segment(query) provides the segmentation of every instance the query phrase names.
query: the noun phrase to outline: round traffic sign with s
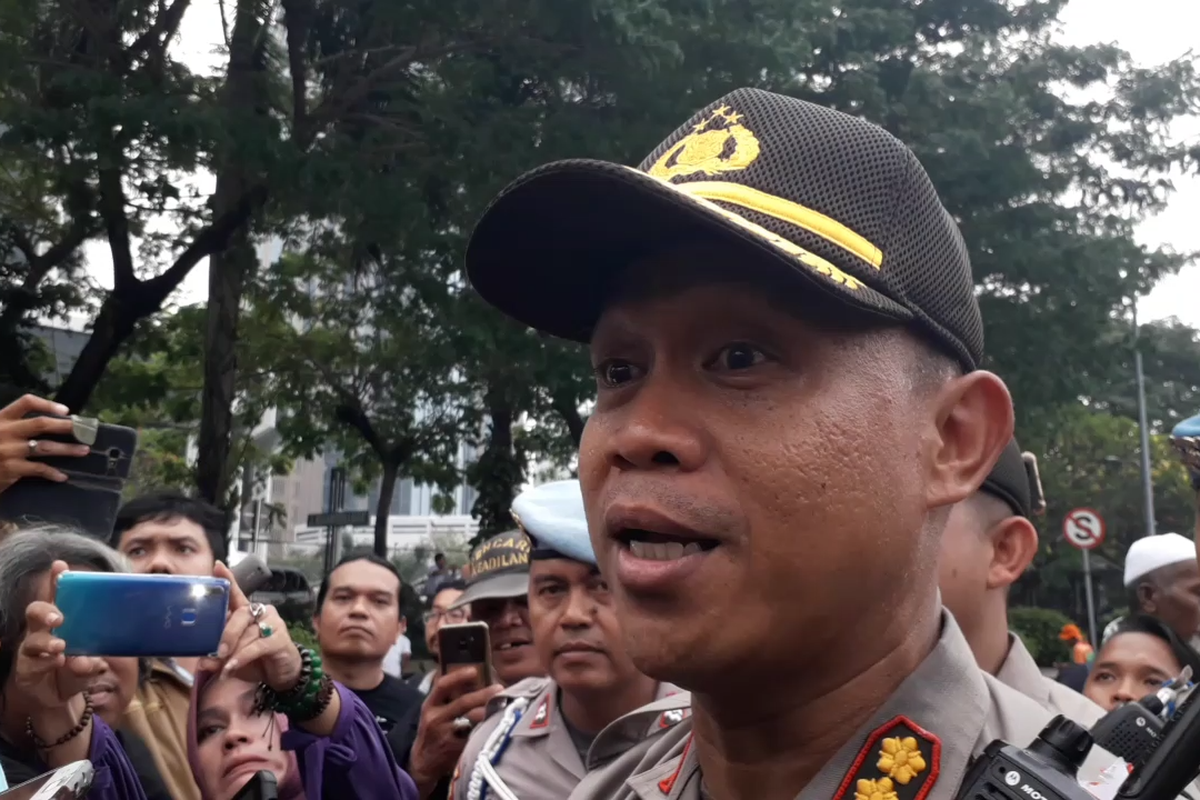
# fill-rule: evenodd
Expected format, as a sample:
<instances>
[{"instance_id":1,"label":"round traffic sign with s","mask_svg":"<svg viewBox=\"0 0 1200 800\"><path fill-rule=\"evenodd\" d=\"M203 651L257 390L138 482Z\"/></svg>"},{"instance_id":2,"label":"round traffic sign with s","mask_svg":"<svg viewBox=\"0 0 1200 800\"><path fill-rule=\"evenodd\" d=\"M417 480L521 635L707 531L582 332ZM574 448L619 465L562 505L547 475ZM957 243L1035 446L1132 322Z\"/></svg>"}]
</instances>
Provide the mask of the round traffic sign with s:
<instances>
[{"instance_id":1,"label":"round traffic sign with s","mask_svg":"<svg viewBox=\"0 0 1200 800\"><path fill-rule=\"evenodd\" d=\"M1094 510L1087 508L1077 508L1068 513L1064 520L1063 526L1064 536L1071 545L1080 549L1089 550L1098 547L1105 539L1105 524L1101 516Z\"/></svg>"}]
</instances>

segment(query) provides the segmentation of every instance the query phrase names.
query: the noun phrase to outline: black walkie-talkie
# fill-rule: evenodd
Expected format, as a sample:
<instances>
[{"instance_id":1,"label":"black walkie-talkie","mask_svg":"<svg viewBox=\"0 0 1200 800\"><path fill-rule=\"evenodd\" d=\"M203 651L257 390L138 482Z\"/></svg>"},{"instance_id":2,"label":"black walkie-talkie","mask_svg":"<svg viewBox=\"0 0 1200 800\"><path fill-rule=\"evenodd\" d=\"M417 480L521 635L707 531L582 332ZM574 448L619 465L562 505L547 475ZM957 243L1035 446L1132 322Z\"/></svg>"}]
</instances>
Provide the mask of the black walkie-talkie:
<instances>
[{"instance_id":1,"label":"black walkie-talkie","mask_svg":"<svg viewBox=\"0 0 1200 800\"><path fill-rule=\"evenodd\" d=\"M268 771L258 771L245 785L234 798L234 800L278 800L278 791L277 780L274 774Z\"/></svg>"},{"instance_id":2,"label":"black walkie-talkie","mask_svg":"<svg viewBox=\"0 0 1200 800\"><path fill-rule=\"evenodd\" d=\"M1121 758L1130 765L1136 765L1145 759L1155 747L1165 724L1160 715L1165 705L1155 693L1137 702L1125 703L1112 710L1093 725L1091 732L1095 745Z\"/></svg>"},{"instance_id":3,"label":"black walkie-talkie","mask_svg":"<svg viewBox=\"0 0 1200 800\"><path fill-rule=\"evenodd\" d=\"M974 763L956 796L956 800L1095 800L1094 796L1078 783L1077 773L1093 746L1092 735L1079 725L1059 715L1052 720L1026 750L1000 741L994 741Z\"/></svg>"}]
</instances>

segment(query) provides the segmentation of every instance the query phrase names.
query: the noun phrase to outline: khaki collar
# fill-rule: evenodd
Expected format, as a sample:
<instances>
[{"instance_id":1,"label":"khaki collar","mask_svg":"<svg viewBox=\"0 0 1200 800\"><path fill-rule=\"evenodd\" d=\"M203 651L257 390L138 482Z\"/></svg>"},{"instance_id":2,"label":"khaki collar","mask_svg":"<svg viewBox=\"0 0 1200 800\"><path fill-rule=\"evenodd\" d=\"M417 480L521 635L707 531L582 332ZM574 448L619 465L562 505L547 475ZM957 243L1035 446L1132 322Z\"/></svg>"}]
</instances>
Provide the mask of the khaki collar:
<instances>
[{"instance_id":1,"label":"khaki collar","mask_svg":"<svg viewBox=\"0 0 1200 800\"><path fill-rule=\"evenodd\" d=\"M1019 637L1009 632L1009 651L996 676L998 680L1018 692L1032 699L1044 708L1052 705L1049 688L1039 668Z\"/></svg>"},{"instance_id":2,"label":"khaki collar","mask_svg":"<svg viewBox=\"0 0 1200 800\"><path fill-rule=\"evenodd\" d=\"M901 796L910 800L938 800L952 797L966 772L975 747L982 734L989 705L988 686L960 629L949 614L943 612L941 634L932 652L872 717L846 741L841 749L797 796L797 800L855 800L856 795L887 797ZM701 775L697 756L690 735L656 765L629 778L628 784L642 800L700 800Z\"/></svg>"}]
</instances>

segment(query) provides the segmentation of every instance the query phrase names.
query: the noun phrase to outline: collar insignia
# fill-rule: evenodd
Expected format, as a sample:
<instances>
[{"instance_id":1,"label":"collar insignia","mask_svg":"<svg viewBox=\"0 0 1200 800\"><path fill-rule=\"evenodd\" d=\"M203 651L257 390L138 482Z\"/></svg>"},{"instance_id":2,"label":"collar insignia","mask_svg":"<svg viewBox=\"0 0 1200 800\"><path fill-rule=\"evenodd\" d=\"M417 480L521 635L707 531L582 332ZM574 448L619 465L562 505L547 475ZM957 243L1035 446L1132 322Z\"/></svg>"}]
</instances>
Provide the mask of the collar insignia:
<instances>
[{"instance_id":1,"label":"collar insignia","mask_svg":"<svg viewBox=\"0 0 1200 800\"><path fill-rule=\"evenodd\" d=\"M870 734L839 787L835 800L924 800L935 784L940 768L941 743L938 737L920 727L904 716L898 716L878 728Z\"/></svg>"},{"instance_id":2,"label":"collar insignia","mask_svg":"<svg viewBox=\"0 0 1200 800\"><path fill-rule=\"evenodd\" d=\"M545 728L549 722L549 696L543 698L536 711L529 726L531 730Z\"/></svg>"},{"instance_id":3,"label":"collar insignia","mask_svg":"<svg viewBox=\"0 0 1200 800\"><path fill-rule=\"evenodd\" d=\"M659 720L659 729L666 729L682 722L686 715L686 709L674 709L663 713Z\"/></svg>"},{"instance_id":4,"label":"collar insignia","mask_svg":"<svg viewBox=\"0 0 1200 800\"><path fill-rule=\"evenodd\" d=\"M683 768L687 760L688 753L692 745L693 737L690 735L681 753L675 769L670 775L658 782L658 787L661 793L665 796L669 796L672 792Z\"/></svg>"}]
</instances>

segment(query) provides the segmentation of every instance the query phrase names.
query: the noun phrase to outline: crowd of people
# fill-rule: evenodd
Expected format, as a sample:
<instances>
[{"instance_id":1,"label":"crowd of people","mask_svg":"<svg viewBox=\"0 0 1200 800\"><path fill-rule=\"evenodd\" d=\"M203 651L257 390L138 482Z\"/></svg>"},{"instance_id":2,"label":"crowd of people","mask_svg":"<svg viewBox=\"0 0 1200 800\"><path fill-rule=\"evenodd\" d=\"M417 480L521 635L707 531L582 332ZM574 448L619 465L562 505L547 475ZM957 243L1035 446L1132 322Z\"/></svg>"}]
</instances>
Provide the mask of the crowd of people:
<instances>
[{"instance_id":1,"label":"crowd of people","mask_svg":"<svg viewBox=\"0 0 1200 800\"><path fill-rule=\"evenodd\" d=\"M1171 534L1138 541L1125 560L1130 609L1079 666L1056 679L1044 675L1008 621L1008 592L1038 551L1035 517L1044 506L1035 465L1014 440L1012 399L1001 378L983 369L983 329L966 247L919 162L901 142L862 120L780 95L742 89L706 107L662 143L637 170L585 159L542 167L508 187L482 216L467 252L467 275L482 298L529 328L589 344L598 393L579 451L579 480L537 485L514 500L515 529L476 546L462 582L439 563L427 584L426 638L436 659L445 625L486 623L487 664L435 670L407 683L388 665L404 629L399 572L384 558L350 553L324 577L312 616L318 652L296 645L276 610L250 601L234 584L222 643L215 657L132 659L64 656L53 586L65 569L230 577L221 513L203 502L174 493L152 493L125 504L107 541L18 520L0 542L0 762L11 782L86 757L98 768L93 797L230 800L259 769L276 774L282 798L669 800L951 800L972 763L995 738L1026 747L1057 713L1088 727L1118 704L1138 699L1197 663L1200 581L1195 542ZM68 410L28 396L0 412L0 493L20 480L66 481L45 459L83 455L80 448L47 439ZM1079 776L1100 775L1115 759L1095 747Z\"/></svg>"}]
</instances>

